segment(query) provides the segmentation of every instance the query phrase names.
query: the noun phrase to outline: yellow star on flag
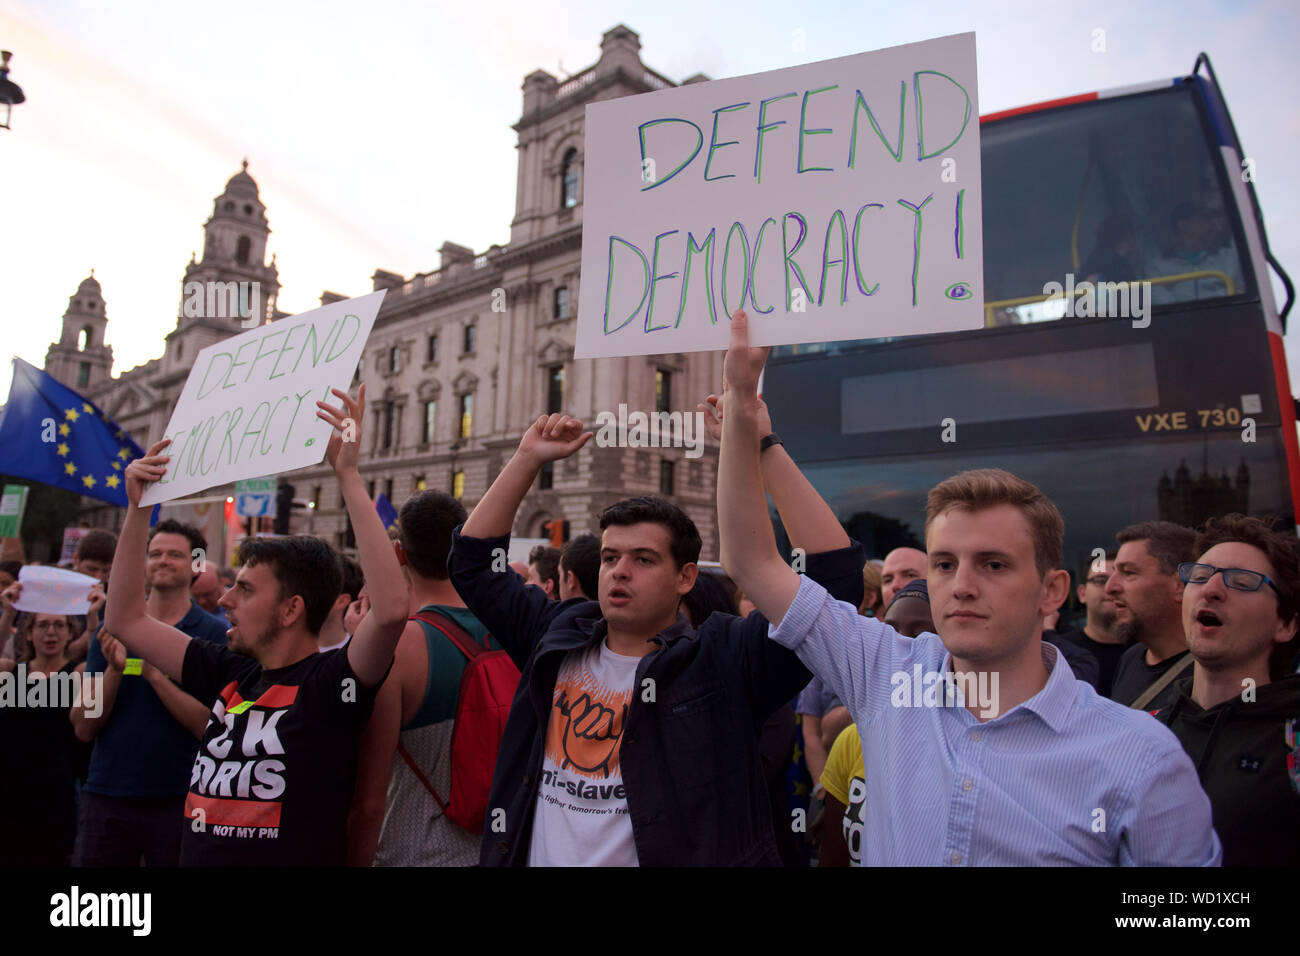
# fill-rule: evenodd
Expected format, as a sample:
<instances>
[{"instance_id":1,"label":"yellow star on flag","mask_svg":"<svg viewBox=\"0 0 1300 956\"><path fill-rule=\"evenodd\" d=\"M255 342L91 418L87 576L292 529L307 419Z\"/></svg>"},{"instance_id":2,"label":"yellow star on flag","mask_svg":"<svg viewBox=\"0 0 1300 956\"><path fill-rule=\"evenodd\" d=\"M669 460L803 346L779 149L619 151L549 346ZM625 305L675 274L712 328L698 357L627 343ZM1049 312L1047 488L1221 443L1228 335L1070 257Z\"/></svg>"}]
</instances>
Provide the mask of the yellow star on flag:
<instances>
[{"instance_id":1,"label":"yellow star on flag","mask_svg":"<svg viewBox=\"0 0 1300 956\"><path fill-rule=\"evenodd\" d=\"M122 467L120 462L112 462L112 466L114 470L120 471Z\"/></svg>"},{"instance_id":2,"label":"yellow star on flag","mask_svg":"<svg viewBox=\"0 0 1300 956\"><path fill-rule=\"evenodd\" d=\"M109 475L105 480L106 487L115 488L120 484L120 480L117 475Z\"/></svg>"},{"instance_id":3,"label":"yellow star on flag","mask_svg":"<svg viewBox=\"0 0 1300 956\"><path fill-rule=\"evenodd\" d=\"M69 409L65 411L65 417L70 421L75 422L79 417L79 413L74 409Z\"/></svg>"},{"instance_id":4,"label":"yellow star on flag","mask_svg":"<svg viewBox=\"0 0 1300 956\"><path fill-rule=\"evenodd\" d=\"M83 402L83 409L85 413L93 414L94 410L92 406L88 403Z\"/></svg>"},{"instance_id":5,"label":"yellow star on flag","mask_svg":"<svg viewBox=\"0 0 1300 956\"><path fill-rule=\"evenodd\" d=\"M74 475L77 469L75 464L70 462L64 465L66 475Z\"/></svg>"},{"instance_id":6,"label":"yellow star on flag","mask_svg":"<svg viewBox=\"0 0 1300 956\"><path fill-rule=\"evenodd\" d=\"M96 482L92 475L85 475L82 480L85 487L89 488L93 488Z\"/></svg>"},{"instance_id":7,"label":"yellow star on flag","mask_svg":"<svg viewBox=\"0 0 1300 956\"><path fill-rule=\"evenodd\" d=\"M59 425L59 431L60 435L65 437L70 434L70 426L64 422Z\"/></svg>"},{"instance_id":8,"label":"yellow star on flag","mask_svg":"<svg viewBox=\"0 0 1300 956\"><path fill-rule=\"evenodd\" d=\"M115 431L114 436L118 441L124 440L125 437L123 432L119 429L119 430Z\"/></svg>"},{"instance_id":9,"label":"yellow star on flag","mask_svg":"<svg viewBox=\"0 0 1300 956\"><path fill-rule=\"evenodd\" d=\"M60 443L56 448L58 455L62 456L66 456L69 452L69 446L65 443Z\"/></svg>"},{"instance_id":10,"label":"yellow star on flag","mask_svg":"<svg viewBox=\"0 0 1300 956\"><path fill-rule=\"evenodd\" d=\"M120 448L118 453L118 457L124 460L128 459L130 455L130 450L125 447Z\"/></svg>"}]
</instances>

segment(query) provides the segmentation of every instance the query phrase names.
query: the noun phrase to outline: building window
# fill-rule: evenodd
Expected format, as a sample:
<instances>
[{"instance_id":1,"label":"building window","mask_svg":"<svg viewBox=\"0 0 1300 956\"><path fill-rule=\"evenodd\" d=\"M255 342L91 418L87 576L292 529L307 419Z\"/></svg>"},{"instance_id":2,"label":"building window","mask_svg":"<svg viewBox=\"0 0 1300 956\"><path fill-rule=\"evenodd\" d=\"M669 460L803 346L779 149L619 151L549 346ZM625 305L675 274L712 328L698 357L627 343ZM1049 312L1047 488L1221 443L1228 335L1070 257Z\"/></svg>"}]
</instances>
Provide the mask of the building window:
<instances>
[{"instance_id":1,"label":"building window","mask_svg":"<svg viewBox=\"0 0 1300 956\"><path fill-rule=\"evenodd\" d=\"M387 449L393 447L394 433L395 403L390 401L383 404L382 409L382 440L381 447Z\"/></svg>"},{"instance_id":2,"label":"building window","mask_svg":"<svg viewBox=\"0 0 1300 956\"><path fill-rule=\"evenodd\" d=\"M558 320L569 318L569 313L568 306L569 302L568 291L567 287L561 286L556 289L554 295L554 318Z\"/></svg>"},{"instance_id":3,"label":"building window","mask_svg":"<svg viewBox=\"0 0 1300 956\"><path fill-rule=\"evenodd\" d=\"M571 208L577 205L578 197L577 148L571 148L566 153L563 161L561 181L562 187L561 208Z\"/></svg>"},{"instance_id":4,"label":"building window","mask_svg":"<svg viewBox=\"0 0 1300 956\"><path fill-rule=\"evenodd\" d=\"M183 355L183 342L178 341L176 348L176 356L177 360L182 359Z\"/></svg>"},{"instance_id":5,"label":"building window","mask_svg":"<svg viewBox=\"0 0 1300 956\"><path fill-rule=\"evenodd\" d=\"M81 362L78 367L77 382L79 387L83 387L89 385L90 369L90 365L86 362Z\"/></svg>"},{"instance_id":6,"label":"building window","mask_svg":"<svg viewBox=\"0 0 1300 956\"><path fill-rule=\"evenodd\" d=\"M540 471L539 478L539 490L550 490L553 488L554 470L554 462L550 461L544 463Z\"/></svg>"},{"instance_id":7,"label":"building window","mask_svg":"<svg viewBox=\"0 0 1300 956\"><path fill-rule=\"evenodd\" d=\"M548 413L557 413L563 411L564 389L564 368L561 364L550 368L548 372L547 409Z\"/></svg>"},{"instance_id":8,"label":"building window","mask_svg":"<svg viewBox=\"0 0 1300 956\"><path fill-rule=\"evenodd\" d=\"M311 500L313 509L320 509L321 505L322 486L314 486Z\"/></svg>"},{"instance_id":9,"label":"building window","mask_svg":"<svg viewBox=\"0 0 1300 956\"><path fill-rule=\"evenodd\" d=\"M436 401L431 400L424 403L424 414L422 432L422 443L427 444L433 441L435 434L436 406Z\"/></svg>"},{"instance_id":10,"label":"building window","mask_svg":"<svg viewBox=\"0 0 1300 956\"><path fill-rule=\"evenodd\" d=\"M466 325L464 332L463 351L464 354L470 354L475 352L476 340L476 326L472 323Z\"/></svg>"},{"instance_id":11,"label":"building window","mask_svg":"<svg viewBox=\"0 0 1300 956\"><path fill-rule=\"evenodd\" d=\"M465 439L470 437L472 424L473 408L473 394L460 395L460 420L458 438Z\"/></svg>"},{"instance_id":12,"label":"building window","mask_svg":"<svg viewBox=\"0 0 1300 956\"><path fill-rule=\"evenodd\" d=\"M419 475L415 477L414 488L415 492L422 492L427 490L427 480L425 475Z\"/></svg>"},{"instance_id":13,"label":"building window","mask_svg":"<svg viewBox=\"0 0 1300 956\"><path fill-rule=\"evenodd\" d=\"M660 494L670 496L674 494L674 462L665 460L660 462Z\"/></svg>"},{"instance_id":14,"label":"building window","mask_svg":"<svg viewBox=\"0 0 1300 956\"><path fill-rule=\"evenodd\" d=\"M240 264L245 264L248 262L251 249L251 241L248 236L240 236L238 240L235 255L236 262Z\"/></svg>"},{"instance_id":15,"label":"building window","mask_svg":"<svg viewBox=\"0 0 1300 956\"><path fill-rule=\"evenodd\" d=\"M91 347L93 331L90 326L84 326L79 337L78 351L84 351Z\"/></svg>"},{"instance_id":16,"label":"building window","mask_svg":"<svg viewBox=\"0 0 1300 956\"><path fill-rule=\"evenodd\" d=\"M393 479L390 478L385 481L385 497L391 502L393 498Z\"/></svg>"},{"instance_id":17,"label":"building window","mask_svg":"<svg viewBox=\"0 0 1300 956\"><path fill-rule=\"evenodd\" d=\"M395 345L389 348L389 364L390 372L394 374L400 372L400 347Z\"/></svg>"},{"instance_id":18,"label":"building window","mask_svg":"<svg viewBox=\"0 0 1300 956\"><path fill-rule=\"evenodd\" d=\"M370 480L367 484L367 496L373 501L375 498L376 484L375 480Z\"/></svg>"},{"instance_id":19,"label":"building window","mask_svg":"<svg viewBox=\"0 0 1300 956\"><path fill-rule=\"evenodd\" d=\"M437 334L428 336L427 343L427 348L426 361L432 363L437 361L438 341Z\"/></svg>"},{"instance_id":20,"label":"building window","mask_svg":"<svg viewBox=\"0 0 1300 956\"><path fill-rule=\"evenodd\" d=\"M655 407L657 412L671 412L671 382L672 372L657 368L655 378Z\"/></svg>"},{"instance_id":21,"label":"building window","mask_svg":"<svg viewBox=\"0 0 1300 956\"><path fill-rule=\"evenodd\" d=\"M462 499L464 492L464 472L458 470L453 474L452 483L452 496L457 499Z\"/></svg>"}]
</instances>

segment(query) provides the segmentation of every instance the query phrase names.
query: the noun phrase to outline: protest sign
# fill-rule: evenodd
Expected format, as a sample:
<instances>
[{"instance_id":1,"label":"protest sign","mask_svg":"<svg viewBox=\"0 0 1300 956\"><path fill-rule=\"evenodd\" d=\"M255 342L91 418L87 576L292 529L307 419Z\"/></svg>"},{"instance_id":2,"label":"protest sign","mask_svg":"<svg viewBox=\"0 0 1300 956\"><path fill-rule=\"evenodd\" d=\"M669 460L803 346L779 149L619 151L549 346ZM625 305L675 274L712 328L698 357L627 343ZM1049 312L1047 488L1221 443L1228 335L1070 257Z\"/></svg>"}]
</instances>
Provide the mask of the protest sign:
<instances>
[{"instance_id":1,"label":"protest sign","mask_svg":"<svg viewBox=\"0 0 1300 956\"><path fill-rule=\"evenodd\" d=\"M276 500L277 480L273 477L246 479L235 482L236 515L247 517L261 517L274 518L277 514L277 504Z\"/></svg>"},{"instance_id":2,"label":"protest sign","mask_svg":"<svg viewBox=\"0 0 1300 956\"><path fill-rule=\"evenodd\" d=\"M29 489L24 485L5 485L0 500L0 537L13 538L19 537L23 517Z\"/></svg>"},{"instance_id":3,"label":"protest sign","mask_svg":"<svg viewBox=\"0 0 1300 956\"><path fill-rule=\"evenodd\" d=\"M163 436L173 441L164 453L170 456L165 476L145 491L141 504L155 504L240 479L281 473L321 462L332 428L316 417L316 400L339 405L330 388L349 388L384 294L383 290L261 326L200 350Z\"/></svg>"},{"instance_id":4,"label":"protest sign","mask_svg":"<svg viewBox=\"0 0 1300 956\"><path fill-rule=\"evenodd\" d=\"M24 566L19 572L19 580L22 585L21 595L13 605L17 611L80 615L86 614L90 607L88 598L91 588L100 583L98 579L66 569L46 566Z\"/></svg>"},{"instance_id":5,"label":"protest sign","mask_svg":"<svg viewBox=\"0 0 1300 956\"><path fill-rule=\"evenodd\" d=\"M744 77L708 82L587 105L582 273L575 355L580 358L721 349L728 345L728 316L743 305L750 317L751 342L762 345L868 338L981 328L983 292L979 133L974 34L969 33Z\"/></svg>"},{"instance_id":6,"label":"protest sign","mask_svg":"<svg viewBox=\"0 0 1300 956\"><path fill-rule=\"evenodd\" d=\"M92 530L88 528L66 528L63 535L59 560L59 564L69 564L75 561L76 552L82 539Z\"/></svg>"}]
</instances>

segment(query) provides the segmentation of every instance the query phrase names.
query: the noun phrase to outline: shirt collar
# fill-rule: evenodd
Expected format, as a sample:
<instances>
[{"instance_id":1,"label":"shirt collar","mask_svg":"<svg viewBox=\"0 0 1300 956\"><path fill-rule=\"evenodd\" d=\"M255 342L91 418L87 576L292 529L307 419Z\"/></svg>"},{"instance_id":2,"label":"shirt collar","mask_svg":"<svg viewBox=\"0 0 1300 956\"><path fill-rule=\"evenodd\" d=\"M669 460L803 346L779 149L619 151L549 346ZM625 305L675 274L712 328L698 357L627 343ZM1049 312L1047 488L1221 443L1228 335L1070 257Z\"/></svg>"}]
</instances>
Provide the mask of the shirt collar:
<instances>
[{"instance_id":1,"label":"shirt collar","mask_svg":"<svg viewBox=\"0 0 1300 956\"><path fill-rule=\"evenodd\" d=\"M1042 640L1041 660L1048 671L1048 678L1043 688L1032 697L990 721L995 722L1023 708L1037 715L1055 732L1059 732L1065 727L1077 691L1076 680L1064 657L1054 645ZM945 654L942 666L944 674L952 669L952 657L950 652Z\"/></svg>"}]
</instances>

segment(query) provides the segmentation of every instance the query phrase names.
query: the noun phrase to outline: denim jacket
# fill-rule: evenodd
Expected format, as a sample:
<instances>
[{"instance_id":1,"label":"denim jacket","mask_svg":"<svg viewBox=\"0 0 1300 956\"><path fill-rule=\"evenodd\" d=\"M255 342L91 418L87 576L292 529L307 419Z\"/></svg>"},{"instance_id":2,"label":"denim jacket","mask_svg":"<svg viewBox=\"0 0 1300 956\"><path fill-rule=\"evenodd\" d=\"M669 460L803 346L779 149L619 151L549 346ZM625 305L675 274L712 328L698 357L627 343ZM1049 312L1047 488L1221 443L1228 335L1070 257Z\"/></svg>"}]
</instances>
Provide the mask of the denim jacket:
<instances>
[{"instance_id":1,"label":"denim jacket","mask_svg":"<svg viewBox=\"0 0 1300 956\"><path fill-rule=\"evenodd\" d=\"M806 686L811 676L794 654L767 638L768 622L756 611L746 619L714 613L695 631L681 614L675 624L651 639L658 647L640 660L621 742L620 761L637 855L640 865L780 865L759 751L759 733L767 718ZM500 745L479 861L484 866L526 865L557 675L567 654L582 651L604 639L607 627L597 602L575 599L556 603L513 573L492 570L495 548L508 549L509 537L479 539L463 536L457 528L448 564L451 579L460 596L521 669L521 677ZM807 573L837 598L858 605L863 594L863 551L856 541L848 548L807 557ZM652 702L643 688L654 687Z\"/></svg>"}]
</instances>

